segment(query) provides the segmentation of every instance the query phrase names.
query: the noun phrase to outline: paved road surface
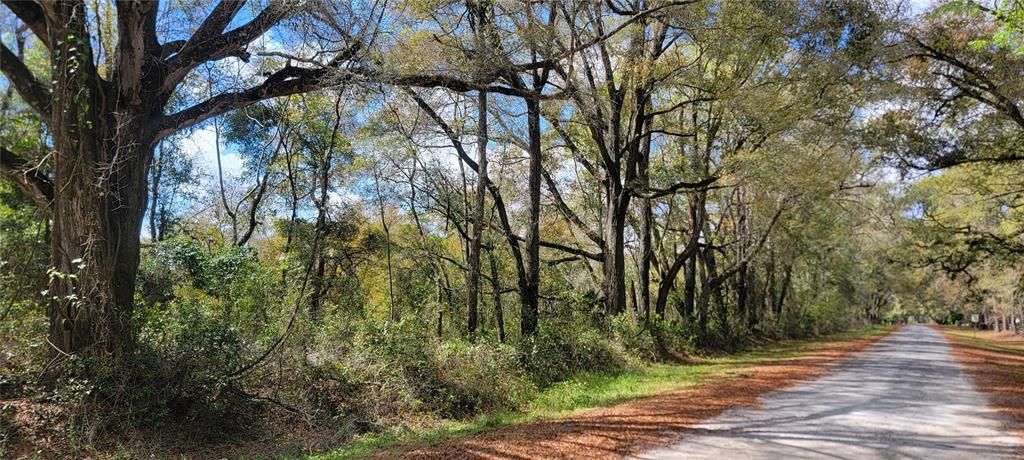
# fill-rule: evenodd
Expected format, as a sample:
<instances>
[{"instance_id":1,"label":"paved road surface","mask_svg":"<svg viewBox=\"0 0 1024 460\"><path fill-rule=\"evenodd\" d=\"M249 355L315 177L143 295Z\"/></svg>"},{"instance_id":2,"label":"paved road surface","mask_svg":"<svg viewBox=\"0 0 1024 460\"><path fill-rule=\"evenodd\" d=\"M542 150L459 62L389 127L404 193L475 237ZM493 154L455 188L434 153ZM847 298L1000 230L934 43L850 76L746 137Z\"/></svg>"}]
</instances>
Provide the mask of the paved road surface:
<instances>
[{"instance_id":1,"label":"paved road surface","mask_svg":"<svg viewBox=\"0 0 1024 460\"><path fill-rule=\"evenodd\" d=\"M1012 458L1022 444L1019 438L1001 427L1002 419L986 405L985 398L966 377L951 355L949 345L939 333L925 326L908 326L891 335L843 364L827 376L763 397L761 408L731 410L702 424L672 447L637 455L639 459L838 459L991 459Z\"/></svg>"}]
</instances>

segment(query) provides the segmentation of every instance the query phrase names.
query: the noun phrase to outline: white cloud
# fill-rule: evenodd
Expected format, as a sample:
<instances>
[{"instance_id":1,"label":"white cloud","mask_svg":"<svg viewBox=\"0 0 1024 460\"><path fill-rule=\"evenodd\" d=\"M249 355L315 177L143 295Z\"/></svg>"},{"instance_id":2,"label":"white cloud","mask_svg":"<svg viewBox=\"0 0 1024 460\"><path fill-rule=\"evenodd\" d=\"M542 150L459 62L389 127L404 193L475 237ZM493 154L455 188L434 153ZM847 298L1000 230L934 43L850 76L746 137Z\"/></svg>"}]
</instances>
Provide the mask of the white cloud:
<instances>
[{"instance_id":1,"label":"white cloud","mask_svg":"<svg viewBox=\"0 0 1024 460\"><path fill-rule=\"evenodd\" d=\"M216 137L214 127L211 125L195 131L181 140L180 145L184 153L193 160L194 164L202 169L204 173L215 177L217 172L217 150L215 141ZM221 144L221 164L225 176L237 176L241 174L243 169L243 159L235 152L226 151L225 146Z\"/></svg>"}]
</instances>

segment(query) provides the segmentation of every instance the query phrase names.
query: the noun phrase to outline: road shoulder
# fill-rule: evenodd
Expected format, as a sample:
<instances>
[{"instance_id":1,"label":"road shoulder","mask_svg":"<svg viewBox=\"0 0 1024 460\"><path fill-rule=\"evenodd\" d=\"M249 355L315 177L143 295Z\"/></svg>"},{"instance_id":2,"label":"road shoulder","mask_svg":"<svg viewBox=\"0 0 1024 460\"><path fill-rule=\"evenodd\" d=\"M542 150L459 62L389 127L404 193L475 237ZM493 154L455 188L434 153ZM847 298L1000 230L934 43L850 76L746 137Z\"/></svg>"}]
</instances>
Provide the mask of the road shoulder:
<instances>
[{"instance_id":1,"label":"road shoulder","mask_svg":"<svg viewBox=\"0 0 1024 460\"><path fill-rule=\"evenodd\" d=\"M964 368L979 390L986 394L992 407L1005 417L1007 428L1015 432L1024 440L1024 338L1007 333L998 334L988 331L966 331L953 328L937 327L952 345L954 357ZM1020 453L1024 459L1024 449Z\"/></svg>"}]
</instances>

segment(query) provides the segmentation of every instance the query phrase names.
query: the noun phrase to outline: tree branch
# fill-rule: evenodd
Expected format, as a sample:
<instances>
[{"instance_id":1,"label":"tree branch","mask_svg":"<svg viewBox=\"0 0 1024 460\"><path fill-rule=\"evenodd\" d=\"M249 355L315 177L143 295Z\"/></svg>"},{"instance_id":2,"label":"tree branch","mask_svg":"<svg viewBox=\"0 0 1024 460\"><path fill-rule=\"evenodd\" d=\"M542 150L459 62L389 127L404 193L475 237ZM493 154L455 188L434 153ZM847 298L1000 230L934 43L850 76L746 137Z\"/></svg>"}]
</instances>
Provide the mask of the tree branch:
<instances>
[{"instance_id":1,"label":"tree branch","mask_svg":"<svg viewBox=\"0 0 1024 460\"><path fill-rule=\"evenodd\" d=\"M23 22L29 27L45 46L49 46L49 41L48 30L46 25L45 14L41 6L34 1L26 0L3 0L2 3L6 6Z\"/></svg>"},{"instance_id":2,"label":"tree branch","mask_svg":"<svg viewBox=\"0 0 1024 460\"><path fill-rule=\"evenodd\" d=\"M283 0L272 0L268 6L249 22L226 33L219 33L231 20L245 1L238 2L226 0L218 4L196 32L179 52L170 57L168 64L170 70L160 90L168 95L189 72L201 63L220 59L232 55L237 55L251 42L263 34L276 24L289 15L291 11ZM241 57L246 60L248 55L242 51Z\"/></svg>"},{"instance_id":3,"label":"tree branch","mask_svg":"<svg viewBox=\"0 0 1024 460\"><path fill-rule=\"evenodd\" d=\"M653 199L671 195L683 189L690 190L705 190L712 184L718 180L718 177L712 176L697 182L679 182L667 188L661 189L657 189L653 188L644 190L633 190L633 194L636 196Z\"/></svg>"},{"instance_id":4,"label":"tree branch","mask_svg":"<svg viewBox=\"0 0 1024 460\"><path fill-rule=\"evenodd\" d=\"M222 34L227 26L234 18L245 3L245 0L221 0L208 15L197 29L186 42L182 50L193 48L202 43L218 36Z\"/></svg>"},{"instance_id":5,"label":"tree branch","mask_svg":"<svg viewBox=\"0 0 1024 460\"><path fill-rule=\"evenodd\" d=\"M568 246L562 244L542 240L539 243L540 246L558 250L564 252L589 259L600 262L604 261L604 254L599 252L597 253L584 250ZM523 237L516 235L515 238L519 241L526 241Z\"/></svg>"},{"instance_id":6,"label":"tree branch","mask_svg":"<svg viewBox=\"0 0 1024 460\"><path fill-rule=\"evenodd\" d=\"M0 42L0 71L5 75L22 98L41 116L45 119L50 119L50 102L51 98L50 89L39 81L24 64L20 58Z\"/></svg>"},{"instance_id":7,"label":"tree branch","mask_svg":"<svg viewBox=\"0 0 1024 460\"><path fill-rule=\"evenodd\" d=\"M325 79L330 76L328 68L317 69L293 67L286 67L269 76L262 84L242 91L223 93L190 107L165 117L156 134L158 140L174 132L202 122L208 119L252 104L266 99L302 93L322 88Z\"/></svg>"},{"instance_id":8,"label":"tree branch","mask_svg":"<svg viewBox=\"0 0 1024 460\"><path fill-rule=\"evenodd\" d=\"M557 185L545 167L541 169L542 176L546 183L548 189L555 201L556 206L567 219L578 227L582 231L586 234L588 238L600 247L604 247L604 239L596 232L586 226L576 213L566 204L557 188Z\"/></svg>"},{"instance_id":9,"label":"tree branch","mask_svg":"<svg viewBox=\"0 0 1024 460\"><path fill-rule=\"evenodd\" d=\"M707 282L708 285L716 285L727 279L740 270L742 266L750 262L760 251L764 246L782 214L785 210L785 200L782 200L776 208L765 230L754 244L746 249L747 253L741 260L737 261L728 269L720 273Z\"/></svg>"},{"instance_id":10,"label":"tree branch","mask_svg":"<svg viewBox=\"0 0 1024 460\"><path fill-rule=\"evenodd\" d=\"M522 239L513 231L503 198L497 185L488 176L486 184L489 194L493 197L494 207L497 212L502 229L507 241L515 263L518 280L521 287L526 285L526 272L519 243ZM411 88L406 87L402 88L411 96L423 112L427 114L439 126L449 139L461 160L475 172L478 172L479 165L468 155L459 137L436 111ZM525 295L521 291L520 295Z\"/></svg>"},{"instance_id":11,"label":"tree branch","mask_svg":"<svg viewBox=\"0 0 1024 460\"><path fill-rule=\"evenodd\" d=\"M0 147L0 174L11 178L20 189L32 198L41 209L47 209L54 197L54 190L53 183L47 175L41 172L26 161L4 147Z\"/></svg>"},{"instance_id":12,"label":"tree branch","mask_svg":"<svg viewBox=\"0 0 1024 460\"><path fill-rule=\"evenodd\" d=\"M696 3L696 0L679 0L667 2L644 10L617 11L611 7L612 11L623 16L630 16L610 31L604 32L600 29L598 34L589 40L583 42L572 48L549 58L522 64L515 64L511 65L512 70L522 71L545 68L554 68L557 61L571 57L578 53L596 45L602 44L638 21L644 20L658 12L671 7L685 6ZM612 6L610 0L607 5Z\"/></svg>"},{"instance_id":13,"label":"tree branch","mask_svg":"<svg viewBox=\"0 0 1024 460\"><path fill-rule=\"evenodd\" d=\"M543 100L555 100L565 98L564 94L543 94L537 91L497 85L486 82L464 80L447 75L435 74L393 75L364 70L357 73L375 83L381 83L399 86L427 88L443 88L462 93L476 91L483 91L528 99Z\"/></svg>"},{"instance_id":14,"label":"tree branch","mask_svg":"<svg viewBox=\"0 0 1024 460\"><path fill-rule=\"evenodd\" d=\"M187 42L184 40L172 40L174 41L167 42L161 45L160 54L160 59L163 60L174 54L179 52L184 46Z\"/></svg>"},{"instance_id":15,"label":"tree branch","mask_svg":"<svg viewBox=\"0 0 1024 460\"><path fill-rule=\"evenodd\" d=\"M573 155L575 160L581 164L593 177L597 178L601 177L600 173L592 163L584 157L583 153L567 131L566 131L557 117L553 116L551 117L546 117L553 128L560 136L564 141L567 147Z\"/></svg>"},{"instance_id":16,"label":"tree branch","mask_svg":"<svg viewBox=\"0 0 1024 460\"><path fill-rule=\"evenodd\" d=\"M948 64L974 78L977 82L964 82L992 95L997 101L992 101L985 98L981 98L974 94L968 94L973 98L1000 111L1024 129L1024 115L1014 99L1008 97L999 90L999 86L989 79L981 69L974 67L955 57L925 43L916 37L911 37L918 47L923 49L926 53L911 56L924 57ZM953 83L954 81L947 75L942 75Z\"/></svg>"}]
</instances>

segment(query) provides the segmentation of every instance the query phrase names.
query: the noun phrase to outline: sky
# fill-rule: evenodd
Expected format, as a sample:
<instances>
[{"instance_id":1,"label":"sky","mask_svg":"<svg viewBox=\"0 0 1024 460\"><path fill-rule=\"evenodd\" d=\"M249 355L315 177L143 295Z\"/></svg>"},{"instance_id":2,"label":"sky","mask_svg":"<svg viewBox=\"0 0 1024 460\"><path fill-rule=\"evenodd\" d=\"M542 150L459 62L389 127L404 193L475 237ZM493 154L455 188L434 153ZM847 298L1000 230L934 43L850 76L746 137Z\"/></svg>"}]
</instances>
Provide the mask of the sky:
<instances>
[{"instance_id":1,"label":"sky","mask_svg":"<svg viewBox=\"0 0 1024 460\"><path fill-rule=\"evenodd\" d=\"M203 174L215 177L217 172L217 158L214 126L211 124L193 132L190 136L183 139L180 145L185 154L193 159L195 165L201 168ZM243 160L235 150L221 144L221 163L225 176L239 176L243 169Z\"/></svg>"},{"instance_id":2,"label":"sky","mask_svg":"<svg viewBox=\"0 0 1024 460\"><path fill-rule=\"evenodd\" d=\"M928 9L940 2L937 0L906 0L908 4L910 10L913 15L916 16L927 11Z\"/></svg>"}]
</instances>

